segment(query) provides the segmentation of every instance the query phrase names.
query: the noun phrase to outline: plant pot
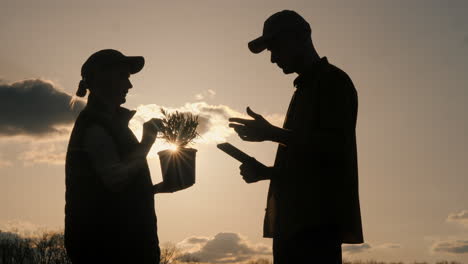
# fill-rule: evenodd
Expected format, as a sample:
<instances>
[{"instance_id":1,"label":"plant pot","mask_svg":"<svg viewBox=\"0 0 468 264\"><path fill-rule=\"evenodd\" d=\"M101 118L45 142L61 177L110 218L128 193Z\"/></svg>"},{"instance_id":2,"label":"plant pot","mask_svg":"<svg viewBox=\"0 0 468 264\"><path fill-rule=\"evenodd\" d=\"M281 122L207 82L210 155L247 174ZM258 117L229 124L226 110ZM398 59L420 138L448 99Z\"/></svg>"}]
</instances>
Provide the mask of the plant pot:
<instances>
[{"instance_id":1,"label":"plant pot","mask_svg":"<svg viewBox=\"0 0 468 264\"><path fill-rule=\"evenodd\" d=\"M196 154L197 150L192 148L180 148L176 151L170 150L166 150L158 152L160 162L164 188L166 190L169 192L173 192L185 189L195 184L195 174Z\"/></svg>"}]
</instances>

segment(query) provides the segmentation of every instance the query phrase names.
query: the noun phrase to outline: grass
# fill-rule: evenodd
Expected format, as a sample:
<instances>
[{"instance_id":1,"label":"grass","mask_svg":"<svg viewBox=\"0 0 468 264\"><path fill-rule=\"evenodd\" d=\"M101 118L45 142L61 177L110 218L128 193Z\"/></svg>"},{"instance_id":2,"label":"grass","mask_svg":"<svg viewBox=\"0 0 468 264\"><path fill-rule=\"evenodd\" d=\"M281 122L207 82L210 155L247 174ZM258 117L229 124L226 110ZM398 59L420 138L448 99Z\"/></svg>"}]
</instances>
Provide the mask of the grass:
<instances>
[{"instance_id":1,"label":"grass","mask_svg":"<svg viewBox=\"0 0 468 264\"><path fill-rule=\"evenodd\" d=\"M20 235L14 232L2 232L0 229L0 264L71 264L66 252L64 244L64 237L63 232L59 231L53 232L44 232L31 237ZM182 250L172 243L161 244L161 264L207 264L196 258L183 254ZM343 257L343 264L462 264L461 262L453 261L441 260L433 262L387 262L372 260L348 260ZM260 259L246 261L245 264L272 264L271 259L262 258ZM310 255L310 263L314 263L314 256Z\"/></svg>"}]
</instances>

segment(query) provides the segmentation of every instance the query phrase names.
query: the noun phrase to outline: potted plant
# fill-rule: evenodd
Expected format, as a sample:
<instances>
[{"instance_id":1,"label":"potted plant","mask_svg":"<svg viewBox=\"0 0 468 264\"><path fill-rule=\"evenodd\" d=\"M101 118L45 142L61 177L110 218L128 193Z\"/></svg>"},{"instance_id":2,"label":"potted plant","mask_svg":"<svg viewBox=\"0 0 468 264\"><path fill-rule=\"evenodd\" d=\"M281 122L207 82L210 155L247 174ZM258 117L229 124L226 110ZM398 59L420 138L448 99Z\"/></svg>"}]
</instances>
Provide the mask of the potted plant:
<instances>
[{"instance_id":1,"label":"potted plant","mask_svg":"<svg viewBox=\"0 0 468 264\"><path fill-rule=\"evenodd\" d=\"M195 182L195 159L197 150L188 147L199 135L196 130L199 123L198 120L198 116L188 113L182 113L177 111L170 113L161 108L161 112L163 115L162 121L163 127L160 128L161 138L165 139L168 143L174 146L174 148L158 152L161 167L164 189L169 192L175 192L192 186Z\"/></svg>"}]
</instances>

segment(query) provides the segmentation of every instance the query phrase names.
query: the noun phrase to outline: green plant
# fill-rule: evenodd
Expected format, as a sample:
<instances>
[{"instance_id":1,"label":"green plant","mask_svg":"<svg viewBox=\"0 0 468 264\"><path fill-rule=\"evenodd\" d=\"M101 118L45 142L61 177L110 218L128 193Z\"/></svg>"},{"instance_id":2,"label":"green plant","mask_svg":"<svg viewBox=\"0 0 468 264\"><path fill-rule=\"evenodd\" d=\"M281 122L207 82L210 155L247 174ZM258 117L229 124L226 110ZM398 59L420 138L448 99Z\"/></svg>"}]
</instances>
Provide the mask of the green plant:
<instances>
[{"instance_id":1,"label":"green plant","mask_svg":"<svg viewBox=\"0 0 468 264\"><path fill-rule=\"evenodd\" d=\"M192 142L196 138L199 136L196 130L199 123L198 120L198 115L194 115L190 113L181 113L177 111L170 113L165 110L161 107L161 112L163 115L162 121L163 127L161 128L162 138L178 147L184 147Z\"/></svg>"}]
</instances>

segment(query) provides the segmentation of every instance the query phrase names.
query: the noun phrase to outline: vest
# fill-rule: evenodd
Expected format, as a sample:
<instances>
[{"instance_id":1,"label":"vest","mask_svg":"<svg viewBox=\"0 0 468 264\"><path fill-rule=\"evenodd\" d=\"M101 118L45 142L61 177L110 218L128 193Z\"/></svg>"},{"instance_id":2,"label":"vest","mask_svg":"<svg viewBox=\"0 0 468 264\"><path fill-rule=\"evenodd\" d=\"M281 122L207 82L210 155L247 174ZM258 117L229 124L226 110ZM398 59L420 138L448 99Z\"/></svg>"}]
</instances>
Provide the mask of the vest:
<instances>
[{"instance_id":1,"label":"vest","mask_svg":"<svg viewBox=\"0 0 468 264\"><path fill-rule=\"evenodd\" d=\"M139 142L132 132L128 127L128 122L136 112L120 107L114 118L105 118L99 106L89 104L81 111L75 122L70 138L66 156L65 172L66 176L65 233L65 244L69 258L84 260L101 256L107 262L117 261L121 263L159 263L160 252L157 234L157 221L154 206L154 195L151 190L153 185L147 163L139 169L136 175L131 175L131 180L122 192L112 192L104 186L83 146L84 135L87 128L93 125L100 125L111 136L115 144L119 155L122 160L138 146Z\"/></svg>"}]
</instances>

